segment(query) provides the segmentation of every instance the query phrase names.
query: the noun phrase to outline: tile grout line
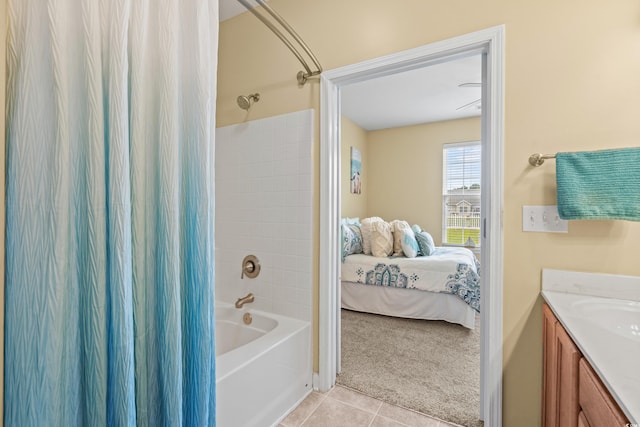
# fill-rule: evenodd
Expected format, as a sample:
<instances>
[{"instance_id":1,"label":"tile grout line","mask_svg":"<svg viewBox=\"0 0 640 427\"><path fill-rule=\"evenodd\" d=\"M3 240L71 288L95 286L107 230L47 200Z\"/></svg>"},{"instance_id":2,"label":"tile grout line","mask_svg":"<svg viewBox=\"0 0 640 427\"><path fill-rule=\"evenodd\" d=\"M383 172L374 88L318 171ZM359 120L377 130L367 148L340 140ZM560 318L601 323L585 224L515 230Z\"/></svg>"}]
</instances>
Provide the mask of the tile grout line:
<instances>
[{"instance_id":1,"label":"tile grout line","mask_svg":"<svg viewBox=\"0 0 640 427\"><path fill-rule=\"evenodd\" d=\"M383 402L379 400L378 400L380 404L379 404L377 409L375 413L374 412L373 417L370 422L368 426L369 427L371 427L378 416L379 412L383 405Z\"/></svg>"},{"instance_id":2,"label":"tile grout line","mask_svg":"<svg viewBox=\"0 0 640 427\"><path fill-rule=\"evenodd\" d=\"M336 386L341 387L347 390L353 391L355 393L366 397L374 400L380 403L377 410L374 412L369 411L360 407L356 406L354 404L335 398L331 398L334 400L341 403L364 412L374 414L372 415L376 416L384 403L382 400L369 396L354 389L349 389L351 388L336 385ZM331 396L326 396L329 397Z\"/></svg>"},{"instance_id":3,"label":"tile grout line","mask_svg":"<svg viewBox=\"0 0 640 427\"><path fill-rule=\"evenodd\" d=\"M350 407L373 415L368 427L371 427L375 421L377 417L379 417L390 420L405 427L410 427L410 426L396 419L385 416L379 414L385 402L379 399L374 398L351 388L340 386L347 389L352 390L356 393L370 398L379 402L378 407L375 412L371 412L339 399L328 396L326 397ZM417 413L420 415L431 418L423 414ZM435 421L439 421L439 420L432 418ZM404 409L404 408L397 406L400 408Z\"/></svg>"},{"instance_id":4,"label":"tile grout line","mask_svg":"<svg viewBox=\"0 0 640 427\"><path fill-rule=\"evenodd\" d=\"M338 386L370 398L381 402L381 405L377 412L381 409L382 405L387 404L413 413L419 416L438 422L438 427L464 427L464 426L448 421L439 418L429 414L424 413L396 404L386 402L380 399L376 398L358 390L351 388L347 386L335 384ZM381 415L380 416L394 421L401 424L405 424L395 419Z\"/></svg>"},{"instance_id":5,"label":"tile grout line","mask_svg":"<svg viewBox=\"0 0 640 427\"><path fill-rule=\"evenodd\" d=\"M372 419L368 425L368 427L372 426L378 416L392 421L403 426L410 427L410 426L394 418L392 418L379 414L385 402L381 400L365 394L349 387L339 386L349 390L351 390L356 393L373 399L379 402L378 407L375 412L371 412L347 402L330 396L331 392L333 389L325 393L321 394L321 398L318 403L308 415L303 419L299 425L299 427L303 427L304 425L325 401L328 399L335 401L350 407L373 415ZM400 408L432 420L438 422L438 427L462 427L455 424L451 424L446 421L397 405L389 404L392 406L396 406Z\"/></svg>"},{"instance_id":6,"label":"tile grout line","mask_svg":"<svg viewBox=\"0 0 640 427\"><path fill-rule=\"evenodd\" d=\"M380 400L380 405L377 411L369 425L369 427L371 427L375 420L379 417L383 419L390 420L397 424L398 424L404 427L412 427L394 418L392 418L382 415L379 414L381 409L385 402L381 401Z\"/></svg>"},{"instance_id":7,"label":"tile grout line","mask_svg":"<svg viewBox=\"0 0 640 427\"><path fill-rule=\"evenodd\" d=\"M328 392L324 394L320 394L321 398L318 403L301 422L299 426L300 427L302 427L306 421L310 418L321 405L326 399L328 396L329 392Z\"/></svg>"}]
</instances>

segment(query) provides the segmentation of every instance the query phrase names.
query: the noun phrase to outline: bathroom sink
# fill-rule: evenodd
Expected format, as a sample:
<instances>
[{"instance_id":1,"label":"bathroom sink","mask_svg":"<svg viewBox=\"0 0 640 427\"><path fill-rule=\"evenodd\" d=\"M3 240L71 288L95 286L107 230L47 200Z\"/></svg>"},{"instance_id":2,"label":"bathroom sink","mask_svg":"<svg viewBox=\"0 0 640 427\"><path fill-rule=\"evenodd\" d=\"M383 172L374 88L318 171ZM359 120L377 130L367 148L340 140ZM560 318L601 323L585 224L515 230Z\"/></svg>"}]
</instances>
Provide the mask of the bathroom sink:
<instances>
[{"instance_id":1,"label":"bathroom sink","mask_svg":"<svg viewBox=\"0 0 640 427\"><path fill-rule=\"evenodd\" d=\"M640 302L599 298L576 301L572 306L584 316L586 320L610 331L626 338L640 342Z\"/></svg>"}]
</instances>

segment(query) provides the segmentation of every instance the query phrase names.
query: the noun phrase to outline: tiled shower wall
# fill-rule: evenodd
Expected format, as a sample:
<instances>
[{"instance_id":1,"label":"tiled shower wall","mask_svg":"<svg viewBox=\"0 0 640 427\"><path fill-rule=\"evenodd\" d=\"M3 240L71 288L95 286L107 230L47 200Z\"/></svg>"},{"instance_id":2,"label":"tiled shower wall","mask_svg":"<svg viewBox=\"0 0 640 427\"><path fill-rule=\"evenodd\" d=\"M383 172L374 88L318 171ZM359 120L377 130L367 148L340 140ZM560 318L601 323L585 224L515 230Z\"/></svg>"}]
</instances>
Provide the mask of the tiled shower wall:
<instances>
[{"instance_id":1,"label":"tiled shower wall","mask_svg":"<svg viewBox=\"0 0 640 427\"><path fill-rule=\"evenodd\" d=\"M215 193L216 210L215 231L216 244L215 265L216 300L230 303L252 291L256 301L247 307L311 321L312 279L312 170L313 109L219 128L216 132ZM262 270L256 279L240 278L243 257L250 254L257 255Z\"/></svg>"}]
</instances>

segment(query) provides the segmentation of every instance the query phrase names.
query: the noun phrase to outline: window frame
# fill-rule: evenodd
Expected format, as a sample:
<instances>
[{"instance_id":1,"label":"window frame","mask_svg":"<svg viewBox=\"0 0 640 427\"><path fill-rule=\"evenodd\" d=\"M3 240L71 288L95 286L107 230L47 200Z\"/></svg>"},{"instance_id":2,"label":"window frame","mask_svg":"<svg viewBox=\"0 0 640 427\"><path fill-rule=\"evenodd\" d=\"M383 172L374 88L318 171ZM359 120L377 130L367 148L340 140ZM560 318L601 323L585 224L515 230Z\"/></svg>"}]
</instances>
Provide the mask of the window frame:
<instances>
[{"instance_id":1,"label":"window frame","mask_svg":"<svg viewBox=\"0 0 640 427\"><path fill-rule=\"evenodd\" d=\"M442 229L441 242L442 246L465 247L464 241L462 244L446 242L447 238L447 205L445 202L448 181L447 170L447 150L450 149L471 146L476 146L480 148L480 170L482 170L482 142L479 140L471 140L471 141L444 143L442 146L442 189L441 193L442 215L441 227ZM476 211L471 203L467 202L470 205L468 215L474 217L481 218L481 208L477 206L477 213ZM481 201L482 189L482 176L480 173L480 188L479 201ZM481 239L478 237L478 242L475 244L475 248L481 248ZM456 216L464 217L465 214L455 210Z\"/></svg>"}]
</instances>

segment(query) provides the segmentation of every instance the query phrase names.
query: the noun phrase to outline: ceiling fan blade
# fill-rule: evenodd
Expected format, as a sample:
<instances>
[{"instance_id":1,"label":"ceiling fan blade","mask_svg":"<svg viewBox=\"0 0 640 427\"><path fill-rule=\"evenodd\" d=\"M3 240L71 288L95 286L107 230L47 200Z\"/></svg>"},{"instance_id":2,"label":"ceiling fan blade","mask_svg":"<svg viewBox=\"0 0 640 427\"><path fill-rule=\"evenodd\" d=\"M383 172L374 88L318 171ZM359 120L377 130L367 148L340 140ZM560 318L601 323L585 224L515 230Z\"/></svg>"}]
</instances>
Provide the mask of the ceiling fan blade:
<instances>
[{"instance_id":1,"label":"ceiling fan blade","mask_svg":"<svg viewBox=\"0 0 640 427\"><path fill-rule=\"evenodd\" d=\"M463 83L457 86L460 87L482 87L482 83L475 83L470 82L466 83Z\"/></svg>"},{"instance_id":2,"label":"ceiling fan blade","mask_svg":"<svg viewBox=\"0 0 640 427\"><path fill-rule=\"evenodd\" d=\"M480 102L481 102L481 98L480 98L457 108L456 107L456 111L469 107Z\"/></svg>"}]
</instances>

